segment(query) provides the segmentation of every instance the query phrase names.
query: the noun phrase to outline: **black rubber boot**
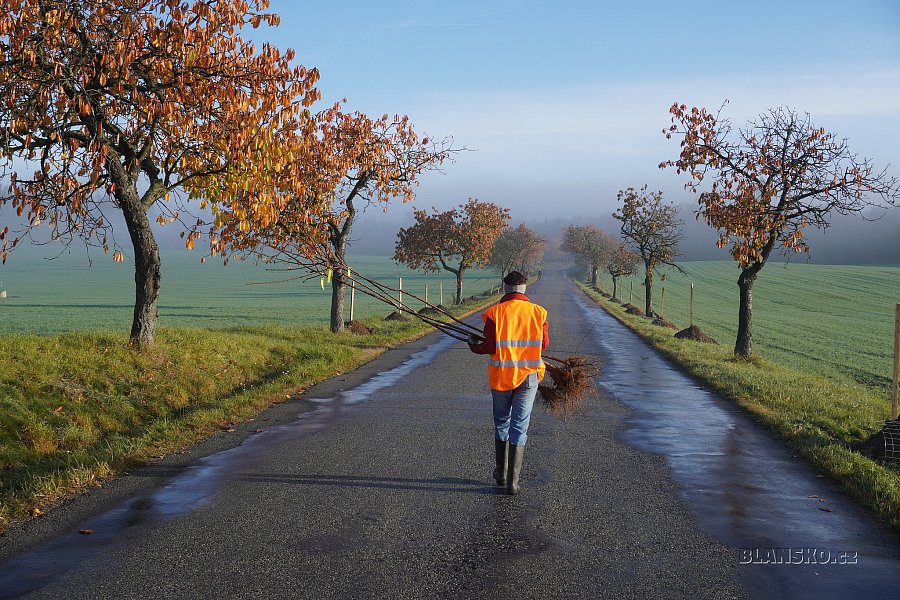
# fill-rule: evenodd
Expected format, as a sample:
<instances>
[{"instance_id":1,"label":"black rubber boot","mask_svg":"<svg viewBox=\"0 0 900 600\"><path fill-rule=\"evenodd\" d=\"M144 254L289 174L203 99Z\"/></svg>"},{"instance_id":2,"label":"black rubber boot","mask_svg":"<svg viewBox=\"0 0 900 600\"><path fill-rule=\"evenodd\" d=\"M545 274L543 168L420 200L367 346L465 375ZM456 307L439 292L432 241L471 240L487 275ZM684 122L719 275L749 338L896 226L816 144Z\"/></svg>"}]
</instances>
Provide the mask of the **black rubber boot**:
<instances>
[{"instance_id":1,"label":"black rubber boot","mask_svg":"<svg viewBox=\"0 0 900 600\"><path fill-rule=\"evenodd\" d=\"M524 457L525 446L521 445L509 444L507 488L508 495L517 495L521 490L519 484L519 480Z\"/></svg>"},{"instance_id":2,"label":"black rubber boot","mask_svg":"<svg viewBox=\"0 0 900 600\"><path fill-rule=\"evenodd\" d=\"M493 476L498 486L505 486L507 479L507 466L509 445L508 441L503 441L495 439L495 446L496 466L493 473Z\"/></svg>"}]
</instances>

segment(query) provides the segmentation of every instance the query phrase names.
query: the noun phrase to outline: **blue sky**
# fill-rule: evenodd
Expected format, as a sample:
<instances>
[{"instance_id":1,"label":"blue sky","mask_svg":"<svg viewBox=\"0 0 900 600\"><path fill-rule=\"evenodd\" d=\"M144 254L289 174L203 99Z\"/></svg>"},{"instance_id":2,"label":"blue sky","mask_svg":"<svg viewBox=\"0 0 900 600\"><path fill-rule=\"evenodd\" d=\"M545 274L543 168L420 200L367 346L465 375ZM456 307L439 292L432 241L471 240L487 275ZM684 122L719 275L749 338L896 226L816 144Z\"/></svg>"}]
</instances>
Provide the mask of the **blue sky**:
<instances>
[{"instance_id":1,"label":"blue sky","mask_svg":"<svg viewBox=\"0 0 900 600\"><path fill-rule=\"evenodd\" d=\"M740 124L769 107L785 104L812 114L815 123L850 139L851 148L883 165L900 166L900 3L895 0L711 2L601 2L341 1L305 3L274 0L269 8L283 17L280 28L253 32L255 38L296 49L299 62L321 69L321 88L326 102L347 98L349 107L374 114L408 114L418 129L434 137L453 136L457 144L476 151L464 153L442 173L424 178L415 205L449 207L473 195L511 208L518 219L609 214L619 189L649 183L680 203L691 201L676 175L658 170L656 164L677 154L677 141L666 141L659 131L668 124L667 108L675 101L714 107L729 99L725 114ZM405 215L409 208L399 208L393 216Z\"/></svg>"}]
</instances>

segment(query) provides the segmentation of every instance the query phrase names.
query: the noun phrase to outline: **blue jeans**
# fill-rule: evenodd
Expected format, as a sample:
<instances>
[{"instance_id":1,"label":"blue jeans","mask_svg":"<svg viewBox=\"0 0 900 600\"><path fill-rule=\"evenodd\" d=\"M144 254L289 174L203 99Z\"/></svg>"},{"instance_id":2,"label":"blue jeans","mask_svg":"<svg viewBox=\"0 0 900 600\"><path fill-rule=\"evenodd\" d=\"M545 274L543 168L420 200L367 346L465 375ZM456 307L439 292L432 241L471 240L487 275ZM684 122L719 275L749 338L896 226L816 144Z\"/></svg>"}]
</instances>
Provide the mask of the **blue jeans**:
<instances>
[{"instance_id":1,"label":"blue jeans","mask_svg":"<svg viewBox=\"0 0 900 600\"><path fill-rule=\"evenodd\" d=\"M493 414L496 440L507 441L515 445L525 445L530 418L539 383L537 373L532 373L516 389L504 391L491 390L493 401Z\"/></svg>"}]
</instances>

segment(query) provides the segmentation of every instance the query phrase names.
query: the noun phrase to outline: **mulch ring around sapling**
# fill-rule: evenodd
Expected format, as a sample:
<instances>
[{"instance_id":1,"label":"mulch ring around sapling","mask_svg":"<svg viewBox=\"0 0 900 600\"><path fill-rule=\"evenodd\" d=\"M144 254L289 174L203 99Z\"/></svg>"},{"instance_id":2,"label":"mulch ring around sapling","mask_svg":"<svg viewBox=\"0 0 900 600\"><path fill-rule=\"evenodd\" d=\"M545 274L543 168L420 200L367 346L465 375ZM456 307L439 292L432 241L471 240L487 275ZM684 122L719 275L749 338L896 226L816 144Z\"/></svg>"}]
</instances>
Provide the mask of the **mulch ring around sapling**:
<instances>
[{"instance_id":1,"label":"mulch ring around sapling","mask_svg":"<svg viewBox=\"0 0 900 600\"><path fill-rule=\"evenodd\" d=\"M686 339L713 344L718 344L717 341L706 334L696 325L691 325L691 326L676 333L673 337L680 339Z\"/></svg>"},{"instance_id":2,"label":"mulch ring around sapling","mask_svg":"<svg viewBox=\"0 0 900 600\"><path fill-rule=\"evenodd\" d=\"M385 318L386 321L408 321L410 317L407 317L400 312L394 311Z\"/></svg>"},{"instance_id":3,"label":"mulch ring around sapling","mask_svg":"<svg viewBox=\"0 0 900 600\"><path fill-rule=\"evenodd\" d=\"M351 320L347 325L347 329L351 332L356 334L365 335L373 335L376 331L375 329L368 326L361 322L356 320Z\"/></svg>"},{"instance_id":4,"label":"mulch ring around sapling","mask_svg":"<svg viewBox=\"0 0 900 600\"><path fill-rule=\"evenodd\" d=\"M418 314L422 315L431 316L440 316L444 314L436 307L426 306L419 310Z\"/></svg>"},{"instance_id":5,"label":"mulch ring around sapling","mask_svg":"<svg viewBox=\"0 0 900 600\"><path fill-rule=\"evenodd\" d=\"M625 308L627 314L635 315L639 316L643 316L645 314L639 308L629 303L627 303L622 306Z\"/></svg>"},{"instance_id":6,"label":"mulch ring around sapling","mask_svg":"<svg viewBox=\"0 0 900 600\"><path fill-rule=\"evenodd\" d=\"M677 326L663 318L664 317L657 316L655 320L651 323L654 325L671 329L677 330Z\"/></svg>"},{"instance_id":7,"label":"mulch ring around sapling","mask_svg":"<svg viewBox=\"0 0 900 600\"><path fill-rule=\"evenodd\" d=\"M543 381L538 388L541 395L544 409L559 418L565 418L576 411L580 411L583 403L588 395L596 395L597 391L593 379L599 374L600 370L595 358L587 356L574 355L563 359L556 358L545 355L546 375Z\"/></svg>"}]
</instances>

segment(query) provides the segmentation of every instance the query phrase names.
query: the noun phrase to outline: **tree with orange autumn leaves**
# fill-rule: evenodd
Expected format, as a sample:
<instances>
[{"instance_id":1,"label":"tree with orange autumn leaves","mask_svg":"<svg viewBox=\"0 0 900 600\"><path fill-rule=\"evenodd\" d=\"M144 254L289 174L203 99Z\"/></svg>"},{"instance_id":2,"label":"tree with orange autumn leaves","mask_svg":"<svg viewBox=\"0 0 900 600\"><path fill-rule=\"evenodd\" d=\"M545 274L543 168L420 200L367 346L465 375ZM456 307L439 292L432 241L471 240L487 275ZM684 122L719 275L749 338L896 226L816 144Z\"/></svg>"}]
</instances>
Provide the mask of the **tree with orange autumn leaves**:
<instances>
[{"instance_id":1,"label":"tree with orange autumn leaves","mask_svg":"<svg viewBox=\"0 0 900 600\"><path fill-rule=\"evenodd\" d=\"M442 212L435 210L430 214L423 210L414 211L415 224L399 231L393 259L414 269L422 269L425 273L438 272L442 269L454 274L456 278L456 304L461 304L465 271L471 267L481 268L488 264L496 239L507 226L507 222L510 218L508 209L489 203L470 198L467 203L451 210Z\"/></svg>"},{"instance_id":2,"label":"tree with orange autumn leaves","mask_svg":"<svg viewBox=\"0 0 900 600\"><path fill-rule=\"evenodd\" d=\"M489 259L489 265L499 273L501 279L514 270L518 271L527 277L543 259L546 241L536 232L528 228L525 224L521 223L514 229L508 228L501 232L497 238Z\"/></svg>"},{"instance_id":3,"label":"tree with orange autumn leaves","mask_svg":"<svg viewBox=\"0 0 900 600\"><path fill-rule=\"evenodd\" d=\"M448 138L435 143L427 137L419 138L406 116L382 116L375 120L360 112L345 113L338 104L316 115L310 143L291 168L292 176L303 178L304 195L288 199L269 221L251 221L251 226L242 230L239 223L233 219L220 219L224 230L221 237L230 249L248 251L268 261L317 272L327 271L332 289L330 328L334 333L344 330L344 299L350 278L347 273L346 251L352 227L359 211L371 206L378 206L386 210L389 202L395 199L405 202L413 200L419 176L425 171L438 168L453 152ZM251 214L255 196L242 194L236 201L241 205L237 212Z\"/></svg>"},{"instance_id":4,"label":"tree with orange autumn leaves","mask_svg":"<svg viewBox=\"0 0 900 600\"><path fill-rule=\"evenodd\" d=\"M266 12L268 0L193 0L115 0L4 0L0 19L0 176L9 177L8 190L0 196L0 204L10 204L27 223L21 230L0 229L2 260L31 230L43 223L49 226L52 238L68 242L80 237L122 261L126 251L116 240L106 213L122 213L131 241L135 264L136 297L130 342L143 347L154 343L161 276L160 256L148 213L154 207L160 211L159 222L182 220L189 249L200 235L201 221L184 222L187 200L217 208L221 224L228 221L240 229L271 219L285 199L304 195L300 177L281 177L308 143L308 108L316 99L317 71L291 66L294 53L265 45L258 49L239 35L243 26L278 25L278 16ZM225 250L223 239L212 239L213 252ZM238 196L253 197L253 203L234 203Z\"/></svg>"},{"instance_id":5,"label":"tree with orange autumn leaves","mask_svg":"<svg viewBox=\"0 0 900 600\"><path fill-rule=\"evenodd\" d=\"M810 116L784 107L770 109L736 132L728 120L701 108L675 103L670 109L672 125L662 132L668 137L681 137L681 151L678 159L660 163L660 168L673 167L689 176L686 189L699 194L699 215L719 231L718 247L730 246L730 252L741 268L738 284L740 292L739 317L735 353L748 358L752 353L752 285L773 251L779 249L787 255L810 251L804 236L805 227L828 228L831 215L859 213L867 208L896 204L900 194L897 180L884 170L876 170L872 162L851 152L846 140L813 125ZM709 189L701 192L700 185L707 179L711 181Z\"/></svg>"}]
</instances>

